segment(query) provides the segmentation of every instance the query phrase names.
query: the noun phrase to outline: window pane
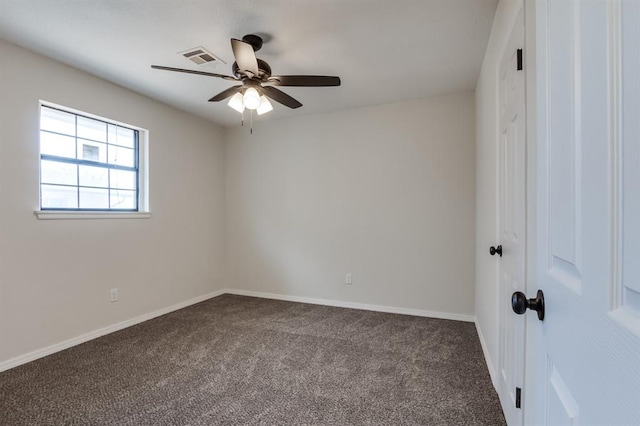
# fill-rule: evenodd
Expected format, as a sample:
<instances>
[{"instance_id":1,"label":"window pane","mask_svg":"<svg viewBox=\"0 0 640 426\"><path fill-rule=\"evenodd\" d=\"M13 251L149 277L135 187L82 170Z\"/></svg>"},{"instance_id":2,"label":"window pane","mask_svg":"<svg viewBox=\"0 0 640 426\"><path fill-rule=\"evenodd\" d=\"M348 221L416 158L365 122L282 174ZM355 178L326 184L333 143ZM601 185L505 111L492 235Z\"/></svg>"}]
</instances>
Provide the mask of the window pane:
<instances>
[{"instance_id":1,"label":"window pane","mask_svg":"<svg viewBox=\"0 0 640 426\"><path fill-rule=\"evenodd\" d=\"M48 185L41 185L41 208L78 208L77 201L77 187L71 187Z\"/></svg>"},{"instance_id":2,"label":"window pane","mask_svg":"<svg viewBox=\"0 0 640 426\"><path fill-rule=\"evenodd\" d=\"M75 137L67 136L42 131L40 134L40 150L41 154L72 158L76 158Z\"/></svg>"},{"instance_id":3,"label":"window pane","mask_svg":"<svg viewBox=\"0 0 640 426\"><path fill-rule=\"evenodd\" d=\"M86 186L101 187L108 188L108 169L100 167L85 166L81 165L77 167L79 167L79 186Z\"/></svg>"},{"instance_id":4,"label":"window pane","mask_svg":"<svg viewBox=\"0 0 640 426\"><path fill-rule=\"evenodd\" d=\"M109 163L111 164L130 167L135 167L135 159L134 150L132 149L120 147L118 146L110 145L108 146L109 152Z\"/></svg>"},{"instance_id":5,"label":"window pane","mask_svg":"<svg viewBox=\"0 0 640 426\"><path fill-rule=\"evenodd\" d=\"M65 112L43 106L41 108L40 129L68 135L75 136L75 115L70 113Z\"/></svg>"},{"instance_id":6,"label":"window pane","mask_svg":"<svg viewBox=\"0 0 640 426\"><path fill-rule=\"evenodd\" d=\"M87 209L109 209L109 200L108 189L87 188L81 187L79 188L80 202L80 208Z\"/></svg>"},{"instance_id":7,"label":"window pane","mask_svg":"<svg viewBox=\"0 0 640 426\"><path fill-rule=\"evenodd\" d=\"M110 169L110 188L126 189L130 189L135 190L137 186L136 185L136 173L130 171L118 170Z\"/></svg>"},{"instance_id":8,"label":"window pane","mask_svg":"<svg viewBox=\"0 0 640 426\"><path fill-rule=\"evenodd\" d=\"M98 118L91 118L41 104L40 117L40 171L41 209L102 210L136 210L138 206L138 131Z\"/></svg>"},{"instance_id":9,"label":"window pane","mask_svg":"<svg viewBox=\"0 0 640 426\"><path fill-rule=\"evenodd\" d=\"M80 116L77 116L77 127L78 137L89 139L96 141L105 142L107 141L107 123L100 121Z\"/></svg>"},{"instance_id":10,"label":"window pane","mask_svg":"<svg viewBox=\"0 0 640 426\"><path fill-rule=\"evenodd\" d=\"M60 184L73 185L77 185L77 166L74 164L70 164L53 161L41 160L41 182L44 183Z\"/></svg>"},{"instance_id":11,"label":"window pane","mask_svg":"<svg viewBox=\"0 0 640 426\"><path fill-rule=\"evenodd\" d=\"M131 129L126 128L110 124L109 126L108 133L109 138L108 140L109 144L114 144L131 148L135 148L135 131Z\"/></svg>"},{"instance_id":12,"label":"window pane","mask_svg":"<svg viewBox=\"0 0 640 426\"><path fill-rule=\"evenodd\" d=\"M136 191L120 190L111 190L111 209L136 209Z\"/></svg>"},{"instance_id":13,"label":"window pane","mask_svg":"<svg viewBox=\"0 0 640 426\"><path fill-rule=\"evenodd\" d=\"M107 159L107 145L103 143L95 142L82 139L78 139L77 146L78 150L77 154L79 159L90 161L95 161L99 162L106 163Z\"/></svg>"}]
</instances>

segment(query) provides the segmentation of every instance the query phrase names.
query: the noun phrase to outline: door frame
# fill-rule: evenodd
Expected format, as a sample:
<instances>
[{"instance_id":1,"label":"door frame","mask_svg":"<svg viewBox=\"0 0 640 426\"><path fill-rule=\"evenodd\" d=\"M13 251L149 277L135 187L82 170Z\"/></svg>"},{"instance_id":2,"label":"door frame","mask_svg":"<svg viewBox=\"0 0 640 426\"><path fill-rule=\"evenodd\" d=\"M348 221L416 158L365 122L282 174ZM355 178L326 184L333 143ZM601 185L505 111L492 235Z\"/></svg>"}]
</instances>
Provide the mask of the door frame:
<instances>
[{"instance_id":1,"label":"door frame","mask_svg":"<svg viewBox=\"0 0 640 426\"><path fill-rule=\"evenodd\" d=\"M537 193L537 170L538 164L537 153L539 141L538 137L539 129L538 117L546 114L546 110L539 110L546 107L545 103L541 101L539 90L545 85L538 85L540 77L537 72L540 60L537 53L538 33L536 26L536 13L547 13L533 0L524 0L523 6L525 37L525 52L529 53L524 56L525 78L525 115L527 125L525 131L527 144L526 151L526 236L525 285L527 295L536 293L537 287L536 267L537 261ZM540 341L541 328L538 319L533 315L527 315L525 325L525 377L523 393L524 398L523 405L524 425L534 424L537 420L535 415L536 411L543 408L545 402L538 399L536 389L536 375L541 373L540 366L544 364L545 360L538 359L537 352L526 348L536 348Z\"/></svg>"}]
</instances>

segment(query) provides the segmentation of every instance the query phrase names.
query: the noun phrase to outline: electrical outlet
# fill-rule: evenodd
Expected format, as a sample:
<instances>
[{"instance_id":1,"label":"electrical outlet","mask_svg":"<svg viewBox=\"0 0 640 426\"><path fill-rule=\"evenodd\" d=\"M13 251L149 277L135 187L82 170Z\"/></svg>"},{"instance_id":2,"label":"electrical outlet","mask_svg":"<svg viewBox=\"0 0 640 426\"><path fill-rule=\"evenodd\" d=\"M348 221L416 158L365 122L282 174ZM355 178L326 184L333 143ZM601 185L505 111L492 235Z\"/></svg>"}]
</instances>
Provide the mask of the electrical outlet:
<instances>
[{"instance_id":1,"label":"electrical outlet","mask_svg":"<svg viewBox=\"0 0 640 426\"><path fill-rule=\"evenodd\" d=\"M352 284L352 275L351 273L347 273L345 276L345 284Z\"/></svg>"},{"instance_id":2,"label":"electrical outlet","mask_svg":"<svg viewBox=\"0 0 640 426\"><path fill-rule=\"evenodd\" d=\"M113 302L117 302L118 300L118 289L116 288L114 288L110 290L110 301Z\"/></svg>"}]
</instances>

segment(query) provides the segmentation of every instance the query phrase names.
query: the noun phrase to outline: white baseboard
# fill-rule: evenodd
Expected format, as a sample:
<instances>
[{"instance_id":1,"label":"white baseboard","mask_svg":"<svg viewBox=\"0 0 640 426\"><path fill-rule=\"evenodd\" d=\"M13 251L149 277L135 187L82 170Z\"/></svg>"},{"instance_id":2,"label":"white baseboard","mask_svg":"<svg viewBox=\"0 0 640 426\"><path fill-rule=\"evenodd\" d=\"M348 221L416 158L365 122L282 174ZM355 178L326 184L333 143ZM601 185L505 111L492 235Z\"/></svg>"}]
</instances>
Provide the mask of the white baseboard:
<instances>
[{"instance_id":1,"label":"white baseboard","mask_svg":"<svg viewBox=\"0 0 640 426\"><path fill-rule=\"evenodd\" d=\"M330 306L380 312L444 319L471 322L475 322L475 317L471 315L422 310L378 305L374 305L323 299L294 296L280 294L257 292L248 290L232 289L225 289L224 293L239 295L270 299Z\"/></svg>"},{"instance_id":2,"label":"white baseboard","mask_svg":"<svg viewBox=\"0 0 640 426\"><path fill-rule=\"evenodd\" d=\"M127 320L93 331L59 343L27 353L0 363L0 372L5 371L18 366L91 340L123 329L143 322L162 315L175 311L220 295L224 294L224 290L219 290L214 292L207 294L185 301Z\"/></svg>"},{"instance_id":3,"label":"white baseboard","mask_svg":"<svg viewBox=\"0 0 640 426\"><path fill-rule=\"evenodd\" d=\"M303 297L236 289L223 289L182 302L127 320L84 334L68 340L27 353L0 363L0 372L4 371L91 340L189 306L224 294L231 294L312 304L381 312L470 322L475 322L491 376L495 387L494 373L493 368L487 355L484 339L474 316L461 314L393 307L323 299Z\"/></svg>"},{"instance_id":4,"label":"white baseboard","mask_svg":"<svg viewBox=\"0 0 640 426\"><path fill-rule=\"evenodd\" d=\"M478 321L476 318L475 323L476 327L479 338L484 356L494 389L498 392L498 385L496 372L493 365L483 333Z\"/></svg>"}]
</instances>

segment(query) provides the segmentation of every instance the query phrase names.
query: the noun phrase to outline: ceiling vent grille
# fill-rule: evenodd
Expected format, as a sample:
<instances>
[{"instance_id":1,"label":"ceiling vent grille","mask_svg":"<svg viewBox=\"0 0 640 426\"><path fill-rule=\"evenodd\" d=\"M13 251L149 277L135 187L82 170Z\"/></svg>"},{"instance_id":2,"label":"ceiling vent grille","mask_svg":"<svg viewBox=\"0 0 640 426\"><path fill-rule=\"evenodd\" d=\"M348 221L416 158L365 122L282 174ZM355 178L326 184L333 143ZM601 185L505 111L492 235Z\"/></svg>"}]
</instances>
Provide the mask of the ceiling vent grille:
<instances>
[{"instance_id":1,"label":"ceiling vent grille","mask_svg":"<svg viewBox=\"0 0 640 426\"><path fill-rule=\"evenodd\" d=\"M197 64L200 65L219 62L226 63L218 57L203 47L199 46L188 50L183 52L178 53L184 56L184 57Z\"/></svg>"}]
</instances>

